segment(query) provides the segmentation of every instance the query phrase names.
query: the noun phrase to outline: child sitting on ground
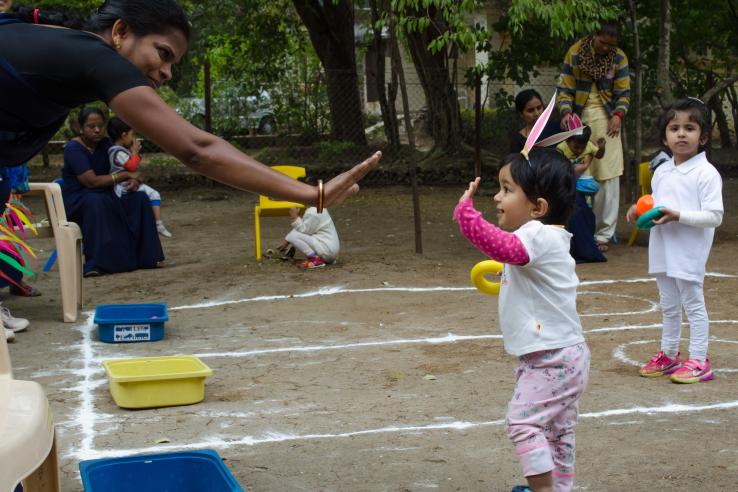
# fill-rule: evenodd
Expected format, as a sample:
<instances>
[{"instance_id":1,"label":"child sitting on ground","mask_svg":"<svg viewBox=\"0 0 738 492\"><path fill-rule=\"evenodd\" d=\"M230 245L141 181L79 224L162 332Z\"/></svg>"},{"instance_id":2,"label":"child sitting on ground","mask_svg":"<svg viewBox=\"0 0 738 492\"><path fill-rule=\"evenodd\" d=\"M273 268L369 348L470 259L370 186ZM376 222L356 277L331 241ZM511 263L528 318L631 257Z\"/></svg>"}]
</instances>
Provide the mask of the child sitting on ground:
<instances>
[{"instance_id":1,"label":"child sitting on ground","mask_svg":"<svg viewBox=\"0 0 738 492\"><path fill-rule=\"evenodd\" d=\"M111 166L111 175L124 170L131 172L136 171L141 161L139 154L141 146L139 141L135 139L134 133L130 126L117 117L113 117L108 121L107 132L114 145L109 148L108 153ZM171 239L172 235L166 228L161 218L161 197L159 192L146 184L141 184L137 190L144 192L149 197L156 222L158 234ZM126 181L115 185L114 191L118 197L128 192Z\"/></svg>"},{"instance_id":2,"label":"child sitting on ground","mask_svg":"<svg viewBox=\"0 0 738 492\"><path fill-rule=\"evenodd\" d=\"M322 213L318 213L315 207L308 207L301 219L298 207L291 207L290 212L292 230L288 233L283 244L278 249L289 256L288 250L295 248L305 254L307 259L296 264L300 269L312 269L325 267L325 265L335 263L340 249L340 243L335 226L327 209L323 209Z\"/></svg>"}]
</instances>

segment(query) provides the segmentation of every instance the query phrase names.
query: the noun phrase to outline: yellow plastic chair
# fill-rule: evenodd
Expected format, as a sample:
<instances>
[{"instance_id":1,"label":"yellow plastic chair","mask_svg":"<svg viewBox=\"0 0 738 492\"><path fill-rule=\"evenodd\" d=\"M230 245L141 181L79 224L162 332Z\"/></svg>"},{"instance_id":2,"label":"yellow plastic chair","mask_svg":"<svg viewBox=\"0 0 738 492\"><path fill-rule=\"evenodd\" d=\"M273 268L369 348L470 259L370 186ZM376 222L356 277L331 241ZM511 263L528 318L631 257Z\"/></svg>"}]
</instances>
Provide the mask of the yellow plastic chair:
<instances>
[{"instance_id":1,"label":"yellow plastic chair","mask_svg":"<svg viewBox=\"0 0 738 492\"><path fill-rule=\"evenodd\" d=\"M58 264L60 279L60 287L64 322L73 322L77 320L78 311L82 306L82 236L80 228L76 223L67 221L60 186L56 183L29 183L30 191L24 195L29 196L38 196L43 198L50 226L38 228L39 236L54 237L58 260Z\"/></svg>"},{"instance_id":2,"label":"yellow plastic chair","mask_svg":"<svg viewBox=\"0 0 738 492\"><path fill-rule=\"evenodd\" d=\"M0 492L12 491L19 482L23 485L23 490L29 492L57 492L61 490L54 425L48 401L42 388L38 383L13 379L8 349L4 336L0 336Z\"/></svg>"},{"instance_id":3,"label":"yellow plastic chair","mask_svg":"<svg viewBox=\"0 0 738 492\"><path fill-rule=\"evenodd\" d=\"M260 194L259 199L259 204L255 206L254 213L255 256L257 261L261 259L260 217L288 216L290 208L294 206L304 210L304 205L287 201L281 201L273 200L266 196ZM306 171L304 167L287 165L271 166L274 170L296 179L306 176Z\"/></svg>"},{"instance_id":4,"label":"yellow plastic chair","mask_svg":"<svg viewBox=\"0 0 738 492\"><path fill-rule=\"evenodd\" d=\"M641 196L651 193L651 186L652 172L649 168L650 162L643 162L639 164L639 173L638 178L641 194ZM629 247L633 245L639 233L638 227L634 225L633 230L627 244Z\"/></svg>"}]
</instances>

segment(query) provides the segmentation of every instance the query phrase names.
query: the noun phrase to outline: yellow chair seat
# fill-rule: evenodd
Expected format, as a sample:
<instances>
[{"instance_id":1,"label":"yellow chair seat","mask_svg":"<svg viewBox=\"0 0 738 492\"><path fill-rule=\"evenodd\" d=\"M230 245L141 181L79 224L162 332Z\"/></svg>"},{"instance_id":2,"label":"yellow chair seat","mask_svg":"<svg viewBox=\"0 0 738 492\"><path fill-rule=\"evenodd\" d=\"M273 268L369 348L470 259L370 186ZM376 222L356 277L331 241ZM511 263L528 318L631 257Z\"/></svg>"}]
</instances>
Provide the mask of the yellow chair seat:
<instances>
[{"instance_id":1,"label":"yellow chair seat","mask_svg":"<svg viewBox=\"0 0 738 492\"><path fill-rule=\"evenodd\" d=\"M263 195L259 195L259 204L255 206L254 211L255 256L257 261L261 259L260 217L288 216L290 208L295 207L304 210L305 206L302 204L286 201L275 200ZM274 170L296 179L306 176L306 171L304 167L287 165L271 166Z\"/></svg>"},{"instance_id":2,"label":"yellow chair seat","mask_svg":"<svg viewBox=\"0 0 738 492\"><path fill-rule=\"evenodd\" d=\"M641 196L651 193L651 186L652 172L649 167L650 162L643 162L639 164L639 183L641 192ZM637 238L639 231L638 227L634 224L633 230L626 246L632 246Z\"/></svg>"}]
</instances>

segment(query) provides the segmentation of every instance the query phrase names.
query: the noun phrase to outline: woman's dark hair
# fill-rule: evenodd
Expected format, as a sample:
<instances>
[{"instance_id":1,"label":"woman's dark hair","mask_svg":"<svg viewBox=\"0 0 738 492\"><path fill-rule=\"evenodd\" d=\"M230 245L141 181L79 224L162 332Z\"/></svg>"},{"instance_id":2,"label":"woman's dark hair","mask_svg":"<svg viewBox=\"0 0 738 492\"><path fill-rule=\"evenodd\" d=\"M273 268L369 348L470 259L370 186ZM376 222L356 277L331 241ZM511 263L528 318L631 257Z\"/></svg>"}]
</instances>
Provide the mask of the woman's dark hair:
<instances>
[{"instance_id":1,"label":"woman's dark hair","mask_svg":"<svg viewBox=\"0 0 738 492\"><path fill-rule=\"evenodd\" d=\"M591 130L589 126L584 126L582 134L570 136L567 140L571 140L579 143L586 144L590 140L591 136Z\"/></svg>"},{"instance_id":2,"label":"woman's dark hair","mask_svg":"<svg viewBox=\"0 0 738 492\"><path fill-rule=\"evenodd\" d=\"M81 129L85 124L90 115L95 114L99 114L102 118L104 122L107 118L106 114L100 109L96 107L85 107L80 110L77 120Z\"/></svg>"},{"instance_id":3,"label":"woman's dark hair","mask_svg":"<svg viewBox=\"0 0 738 492\"><path fill-rule=\"evenodd\" d=\"M548 148L535 148L530 151L528 161L521 153L511 154L505 160L510 166L510 171L513 181L520 186L529 201L534 202L539 198L545 199L548 204L548 213L540 220L545 224L566 224L574 209L576 188L576 176L570 162L560 153L554 149Z\"/></svg>"},{"instance_id":4,"label":"woman's dark hair","mask_svg":"<svg viewBox=\"0 0 738 492\"><path fill-rule=\"evenodd\" d=\"M125 133L131 131L131 127L117 116L112 116L108 122L107 127L107 132L108 136L111 140L115 141L121 137Z\"/></svg>"},{"instance_id":5,"label":"woman's dark hair","mask_svg":"<svg viewBox=\"0 0 738 492\"><path fill-rule=\"evenodd\" d=\"M524 110L526 105L532 100L536 98L543 102L541 95L534 89L527 89L518 93L515 98L515 106L518 113L522 113Z\"/></svg>"},{"instance_id":6,"label":"woman's dark hair","mask_svg":"<svg viewBox=\"0 0 738 492\"><path fill-rule=\"evenodd\" d=\"M677 112L679 111L688 113L690 120L698 124L701 131L701 136L707 137L704 145L700 145L699 150L702 151L710 147L711 131L711 115L710 111L702 101L696 98L689 97L676 101L663 112L659 119L659 125L662 142L666 140L666 130L669 122L675 118Z\"/></svg>"},{"instance_id":7,"label":"woman's dark hair","mask_svg":"<svg viewBox=\"0 0 738 492\"><path fill-rule=\"evenodd\" d=\"M611 20L607 21L603 21L598 28L594 33L594 34L606 36L611 36L617 38L619 37L619 26L618 22Z\"/></svg>"},{"instance_id":8,"label":"woman's dark hair","mask_svg":"<svg viewBox=\"0 0 738 492\"><path fill-rule=\"evenodd\" d=\"M67 13L55 12L38 9L37 18L39 24L62 26L74 29L82 29L85 21L82 17ZM16 19L31 23L35 22L34 14L35 8L21 5L13 5L10 10L9 14Z\"/></svg>"},{"instance_id":9,"label":"woman's dark hair","mask_svg":"<svg viewBox=\"0 0 738 492\"><path fill-rule=\"evenodd\" d=\"M171 28L181 31L189 42L190 36L190 24L181 6L174 0L106 0L88 20L83 29L93 32L99 33L109 29L120 18L137 36L159 33Z\"/></svg>"},{"instance_id":10,"label":"woman's dark hair","mask_svg":"<svg viewBox=\"0 0 738 492\"><path fill-rule=\"evenodd\" d=\"M190 36L190 25L186 15L180 5L174 0L106 0L89 18L86 22L79 18L60 13L43 10L38 11L38 24L60 25L100 33L112 27L118 19L122 20L131 30L135 34L139 36L161 33L170 29L175 29L181 31L189 42ZM12 10L15 17L26 22L34 23L34 9L29 7L13 6Z\"/></svg>"}]
</instances>

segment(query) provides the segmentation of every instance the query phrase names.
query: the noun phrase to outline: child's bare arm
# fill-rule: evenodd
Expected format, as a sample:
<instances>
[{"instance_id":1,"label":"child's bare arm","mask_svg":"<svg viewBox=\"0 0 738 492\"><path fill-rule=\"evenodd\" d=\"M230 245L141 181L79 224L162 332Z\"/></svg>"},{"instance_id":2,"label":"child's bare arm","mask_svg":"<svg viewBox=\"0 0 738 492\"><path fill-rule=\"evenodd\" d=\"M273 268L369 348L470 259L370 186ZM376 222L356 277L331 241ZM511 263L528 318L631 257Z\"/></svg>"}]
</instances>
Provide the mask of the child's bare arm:
<instances>
[{"instance_id":1,"label":"child's bare arm","mask_svg":"<svg viewBox=\"0 0 738 492\"><path fill-rule=\"evenodd\" d=\"M578 164L574 165L574 170L577 176L579 176L585 172L588 168L590 165L592 160L592 156L591 155L587 155L582 158L582 161Z\"/></svg>"},{"instance_id":2,"label":"child's bare arm","mask_svg":"<svg viewBox=\"0 0 738 492\"><path fill-rule=\"evenodd\" d=\"M605 154L606 142L605 138L599 138L596 143L598 147L598 151L595 155L595 158L599 159L603 158Z\"/></svg>"}]
</instances>

